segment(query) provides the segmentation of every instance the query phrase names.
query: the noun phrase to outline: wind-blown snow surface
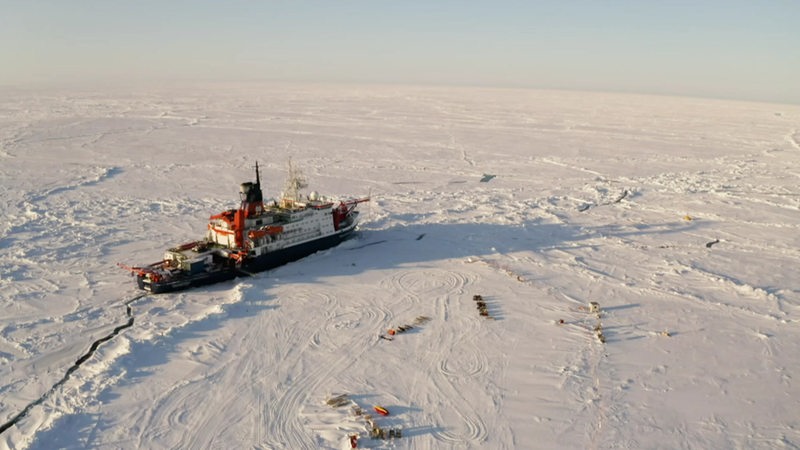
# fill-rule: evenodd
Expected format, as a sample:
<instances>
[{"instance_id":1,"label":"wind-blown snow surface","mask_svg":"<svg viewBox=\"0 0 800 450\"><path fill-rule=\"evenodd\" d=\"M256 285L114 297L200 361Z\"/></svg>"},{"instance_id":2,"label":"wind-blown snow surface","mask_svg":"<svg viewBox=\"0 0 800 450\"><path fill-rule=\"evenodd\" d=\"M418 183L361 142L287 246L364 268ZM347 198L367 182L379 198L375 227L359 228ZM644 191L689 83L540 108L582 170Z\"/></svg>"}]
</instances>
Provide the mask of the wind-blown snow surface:
<instances>
[{"instance_id":1,"label":"wind-blown snow surface","mask_svg":"<svg viewBox=\"0 0 800 450\"><path fill-rule=\"evenodd\" d=\"M409 449L470 448L798 448L800 439L800 243L800 107L678 98L558 92L429 88L221 84L127 91L30 91L5 89L0 96L0 420L0 446L10 448L349 448L348 434L361 433L359 447ZM357 238L301 261L253 277L180 293L136 298L133 280L114 263L144 264L158 260L166 247L203 236L208 216L238 204L238 183L253 179L252 165L258 160L268 196L277 195L290 156L320 193L371 197ZM366 411L383 404L392 415L375 419L378 426L403 429L403 438L373 441L349 407L332 408L324 400L342 392ZM420 315L431 319L390 341L378 337L389 328L412 323ZM482 295L493 320L480 317L472 295ZM600 304L600 316L587 310L590 301Z\"/></svg>"}]
</instances>

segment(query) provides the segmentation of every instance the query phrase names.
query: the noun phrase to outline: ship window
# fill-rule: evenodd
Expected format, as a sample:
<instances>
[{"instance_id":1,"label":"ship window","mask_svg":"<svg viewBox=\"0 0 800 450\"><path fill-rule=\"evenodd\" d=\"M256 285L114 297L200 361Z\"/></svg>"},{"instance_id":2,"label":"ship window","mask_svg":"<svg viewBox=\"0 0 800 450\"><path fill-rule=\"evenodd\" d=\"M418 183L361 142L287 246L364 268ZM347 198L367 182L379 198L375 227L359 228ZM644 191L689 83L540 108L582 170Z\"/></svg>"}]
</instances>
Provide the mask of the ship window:
<instances>
[{"instance_id":1,"label":"ship window","mask_svg":"<svg viewBox=\"0 0 800 450\"><path fill-rule=\"evenodd\" d=\"M258 219L257 221L256 219L256 224L257 226L262 224L262 219Z\"/></svg>"}]
</instances>

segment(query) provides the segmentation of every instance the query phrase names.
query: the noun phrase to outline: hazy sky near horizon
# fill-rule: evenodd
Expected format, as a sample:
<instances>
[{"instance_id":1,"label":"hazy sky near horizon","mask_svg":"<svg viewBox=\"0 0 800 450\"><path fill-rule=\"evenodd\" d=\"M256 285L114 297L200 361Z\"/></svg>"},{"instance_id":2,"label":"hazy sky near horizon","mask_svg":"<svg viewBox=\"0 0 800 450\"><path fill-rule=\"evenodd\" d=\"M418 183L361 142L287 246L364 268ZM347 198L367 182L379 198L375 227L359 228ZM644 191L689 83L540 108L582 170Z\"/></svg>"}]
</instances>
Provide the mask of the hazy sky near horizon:
<instances>
[{"instance_id":1,"label":"hazy sky near horizon","mask_svg":"<svg viewBox=\"0 0 800 450\"><path fill-rule=\"evenodd\" d=\"M302 81L470 85L616 91L687 95L800 104L800 0L590 1L453 1L310 0L276 1L143 0L137 1L102 0L0 0L0 85L24 86L35 83L184 80L298 80Z\"/></svg>"}]
</instances>

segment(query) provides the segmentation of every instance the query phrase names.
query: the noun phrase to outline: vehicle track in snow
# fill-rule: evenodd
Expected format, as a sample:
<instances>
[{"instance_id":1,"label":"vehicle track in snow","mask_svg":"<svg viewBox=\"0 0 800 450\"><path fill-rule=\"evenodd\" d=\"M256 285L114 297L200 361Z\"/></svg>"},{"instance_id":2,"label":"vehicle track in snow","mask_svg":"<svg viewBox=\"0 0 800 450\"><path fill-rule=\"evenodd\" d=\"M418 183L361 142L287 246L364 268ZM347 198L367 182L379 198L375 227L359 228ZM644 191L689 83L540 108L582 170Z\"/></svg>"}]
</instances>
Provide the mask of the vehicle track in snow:
<instances>
[{"instance_id":1,"label":"vehicle track in snow","mask_svg":"<svg viewBox=\"0 0 800 450\"><path fill-rule=\"evenodd\" d=\"M341 376L352 362L357 360L375 344L376 334L361 331L368 324L383 320L390 314L382 308L361 307L354 305L343 307L338 293L309 291L305 293L301 291L298 298L287 299L287 301L304 301L317 313L303 321L294 323L292 331L284 330L276 334L278 340L271 345L291 347L290 342L307 342L306 347L288 348L280 366L286 373L276 373L278 379L285 379L286 383L275 391L278 395L274 398L267 398L264 413L266 444L269 448L302 449L315 449L317 442L307 422L314 419L303 417L304 406L310 402L315 403L325 396L324 387ZM314 359L318 351L326 360L326 364L315 364ZM301 374L296 379L293 374Z\"/></svg>"},{"instance_id":2,"label":"vehicle track in snow","mask_svg":"<svg viewBox=\"0 0 800 450\"><path fill-rule=\"evenodd\" d=\"M476 281L476 275L460 271L436 269L432 270L418 269L403 271L392 275L381 282L384 289L395 292L399 297L408 299L426 315L432 315L432 321L426 323L426 340L432 339L448 341L449 354L435 354L425 351L425 342L419 342L415 348L423 369L412 374L409 389L411 397L407 401L412 405L433 402L439 406L425 412L411 423L433 425L432 437L444 445L466 446L480 445L488 436L488 428L483 418L474 411L473 405L464 397L463 392L475 392L485 389L489 371L488 357L477 343L480 338L482 321L474 319L471 299L468 305L459 305L468 294L466 289ZM416 394L418 384L432 385L432 389L422 389L423 394ZM445 326L449 329L453 327L459 331L454 335L442 332ZM465 317L461 311L469 308L469 315ZM444 323L455 319L458 325ZM416 313L412 310L408 310L409 317Z\"/></svg>"},{"instance_id":3,"label":"vehicle track in snow","mask_svg":"<svg viewBox=\"0 0 800 450\"><path fill-rule=\"evenodd\" d=\"M464 326L459 327L460 334L452 337L449 353L440 356L427 371L435 392L439 397L440 407L427 413L442 429L433 433L435 439L453 445L463 445L472 446L481 445L488 435L488 427L485 421L475 410L474 406L464 396L465 392L477 392L484 391L490 379L488 356L480 349L477 340L481 334L480 327L472 328Z\"/></svg>"},{"instance_id":4,"label":"vehicle track in snow","mask_svg":"<svg viewBox=\"0 0 800 450\"><path fill-rule=\"evenodd\" d=\"M425 315L434 315L436 320L448 320L448 298L454 295L463 294L465 287L471 283L472 279L469 275L456 271L437 269L400 270L380 282L383 290L392 294L401 309L397 312L404 312L410 316ZM411 300L409 302L402 299ZM414 318L409 316L409 320Z\"/></svg>"}]
</instances>

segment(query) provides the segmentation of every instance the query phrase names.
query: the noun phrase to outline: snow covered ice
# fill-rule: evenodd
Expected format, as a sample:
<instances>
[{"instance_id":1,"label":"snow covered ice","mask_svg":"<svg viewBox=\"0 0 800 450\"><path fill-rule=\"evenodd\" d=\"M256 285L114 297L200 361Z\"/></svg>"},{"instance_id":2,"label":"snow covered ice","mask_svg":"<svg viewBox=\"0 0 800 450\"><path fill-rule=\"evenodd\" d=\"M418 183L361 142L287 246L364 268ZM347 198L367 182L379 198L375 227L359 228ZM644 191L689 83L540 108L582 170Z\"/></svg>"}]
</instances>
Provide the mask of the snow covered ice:
<instances>
[{"instance_id":1,"label":"snow covered ice","mask_svg":"<svg viewBox=\"0 0 800 450\"><path fill-rule=\"evenodd\" d=\"M359 448L431 449L450 448L797 448L800 444L800 330L800 110L799 106L652 96L524 90L239 83L119 89L0 90L0 424L10 424L0 435L2 448L188 448L349 449L349 434L360 433ZM237 205L237 187L259 161L265 197L279 195L288 158L305 171L310 186L322 192L358 196L371 192L373 202L363 206L359 236L337 247L257 276L179 293L143 297L116 263L145 264L158 260L166 247L202 237L209 215ZM379 427L402 429L402 438L370 440L363 416L325 402L340 393L365 411L382 404L391 415L373 418ZM379 337L422 316L430 319L388 340ZM475 296L480 295L489 316L481 316Z\"/></svg>"}]
</instances>

